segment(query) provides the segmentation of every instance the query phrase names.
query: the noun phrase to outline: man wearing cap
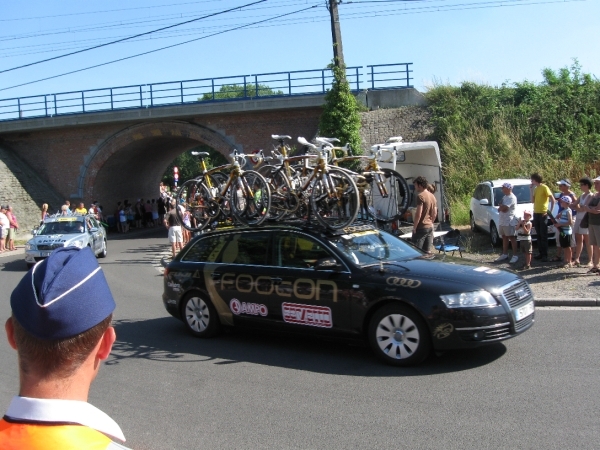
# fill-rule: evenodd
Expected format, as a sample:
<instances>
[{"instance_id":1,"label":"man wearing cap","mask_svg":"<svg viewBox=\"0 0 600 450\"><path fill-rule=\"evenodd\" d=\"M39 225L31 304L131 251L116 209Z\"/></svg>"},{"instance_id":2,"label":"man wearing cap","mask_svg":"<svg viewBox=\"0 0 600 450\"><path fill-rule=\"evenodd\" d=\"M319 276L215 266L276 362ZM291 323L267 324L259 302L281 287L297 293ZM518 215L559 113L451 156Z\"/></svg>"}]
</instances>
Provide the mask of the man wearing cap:
<instances>
[{"instance_id":1,"label":"man wearing cap","mask_svg":"<svg viewBox=\"0 0 600 450\"><path fill-rule=\"evenodd\" d=\"M510 240L512 248L512 257L509 262L512 264L518 262L517 249L517 243L515 233L515 210L517 203L517 197L512 193L513 185L507 182L502 185L502 190L504 196L498 208L499 214L499 232L503 242L503 252L496 260L497 263L508 259L508 245Z\"/></svg>"},{"instance_id":2,"label":"man wearing cap","mask_svg":"<svg viewBox=\"0 0 600 450\"><path fill-rule=\"evenodd\" d=\"M564 178L557 182L558 187L560 192L560 195L557 201L559 205L559 209L557 215L562 211L562 205L560 201L560 197L566 196L570 198L571 202L570 207L573 220L575 220L577 211L575 207L575 203L577 199L577 197L571 189L571 182L568 178ZM556 257L551 260L557 262L562 260L563 249L560 243L560 233L556 232L556 242L557 250ZM575 248L576 244L575 237L572 232L570 236L570 247ZM571 263L571 260L567 261L565 258L565 263Z\"/></svg>"},{"instance_id":3,"label":"man wearing cap","mask_svg":"<svg viewBox=\"0 0 600 450\"><path fill-rule=\"evenodd\" d=\"M35 265L20 282L11 295L12 316L6 321L5 327L9 343L18 353L20 383L19 395L14 397L0 423L0 448L8 450L27 449L35 450L48 449L72 450L79 449L124 449L121 445L112 442L112 438L125 441L121 428L107 415L87 402L90 386L97 374L102 361L107 360L116 337L111 321L115 303L105 278L91 250L66 247L57 249L45 260Z\"/></svg>"},{"instance_id":4,"label":"man wearing cap","mask_svg":"<svg viewBox=\"0 0 600 450\"><path fill-rule=\"evenodd\" d=\"M548 228L547 224L548 216L548 211L554 208L555 199L551 191L548 186L542 183L542 176L538 173L534 173L530 176L531 182L530 189L532 201L534 205L533 226L536 230L539 254L533 258L544 261L548 261Z\"/></svg>"},{"instance_id":5,"label":"man wearing cap","mask_svg":"<svg viewBox=\"0 0 600 450\"><path fill-rule=\"evenodd\" d=\"M587 212L589 223L588 229L589 235L589 241L592 246L593 252L592 260L593 266L588 273L593 273L600 274L600 269L599 265L600 261L600 186L600 175L592 180L595 188L596 192L588 201L586 205L580 208L580 211Z\"/></svg>"}]
</instances>

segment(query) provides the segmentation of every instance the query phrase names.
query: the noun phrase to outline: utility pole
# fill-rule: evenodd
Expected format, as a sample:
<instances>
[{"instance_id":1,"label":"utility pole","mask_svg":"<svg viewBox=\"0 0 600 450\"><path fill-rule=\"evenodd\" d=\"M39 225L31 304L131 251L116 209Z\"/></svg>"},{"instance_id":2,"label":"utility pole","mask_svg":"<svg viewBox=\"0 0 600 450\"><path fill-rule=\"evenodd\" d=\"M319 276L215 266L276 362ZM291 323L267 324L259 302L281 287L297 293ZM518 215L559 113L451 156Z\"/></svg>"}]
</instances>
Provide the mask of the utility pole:
<instances>
[{"instance_id":1,"label":"utility pole","mask_svg":"<svg viewBox=\"0 0 600 450\"><path fill-rule=\"evenodd\" d=\"M341 33L338 10L338 4L341 3L341 0L328 0L328 9L330 13L331 21L331 26L333 47L334 61L335 66L340 67L345 66L344 61L342 43Z\"/></svg>"}]
</instances>

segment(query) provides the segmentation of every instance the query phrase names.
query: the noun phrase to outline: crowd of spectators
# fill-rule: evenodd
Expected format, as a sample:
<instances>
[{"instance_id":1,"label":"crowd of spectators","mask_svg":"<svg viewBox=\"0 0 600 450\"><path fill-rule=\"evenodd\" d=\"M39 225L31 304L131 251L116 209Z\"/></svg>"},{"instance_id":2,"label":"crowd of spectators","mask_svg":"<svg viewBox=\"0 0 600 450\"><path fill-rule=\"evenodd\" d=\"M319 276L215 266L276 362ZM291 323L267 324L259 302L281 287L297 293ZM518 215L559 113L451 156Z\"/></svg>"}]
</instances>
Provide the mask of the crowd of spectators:
<instances>
[{"instance_id":1,"label":"crowd of spectators","mask_svg":"<svg viewBox=\"0 0 600 450\"><path fill-rule=\"evenodd\" d=\"M15 242L16 232L18 231L19 225L15 214L11 205L0 205L0 252L12 251L16 251Z\"/></svg>"},{"instance_id":2,"label":"crowd of spectators","mask_svg":"<svg viewBox=\"0 0 600 450\"><path fill-rule=\"evenodd\" d=\"M588 261L585 266L589 269L588 273L600 274L600 250L600 176L593 179L586 177L579 179L579 196L569 179L565 178L556 182L559 192L556 199L552 191L543 181L542 175L535 173L531 175L531 195L533 206L533 213L527 209L521 218L515 215L516 199L512 193L512 187L509 182L503 185L504 196L499 207L500 223L500 233L503 239L503 252L495 261L500 262L508 259L509 242L512 247L513 255L509 262L514 263L518 261L516 242L518 240L525 257L525 264L522 269L529 269L532 257L531 243L531 228L536 229L538 252L533 258L544 262L561 262L564 269L584 266L581 261L584 250ZM548 255L548 220L555 226L557 253L551 260ZM555 203L559 206L554 215ZM596 192L591 191L592 185Z\"/></svg>"}]
</instances>

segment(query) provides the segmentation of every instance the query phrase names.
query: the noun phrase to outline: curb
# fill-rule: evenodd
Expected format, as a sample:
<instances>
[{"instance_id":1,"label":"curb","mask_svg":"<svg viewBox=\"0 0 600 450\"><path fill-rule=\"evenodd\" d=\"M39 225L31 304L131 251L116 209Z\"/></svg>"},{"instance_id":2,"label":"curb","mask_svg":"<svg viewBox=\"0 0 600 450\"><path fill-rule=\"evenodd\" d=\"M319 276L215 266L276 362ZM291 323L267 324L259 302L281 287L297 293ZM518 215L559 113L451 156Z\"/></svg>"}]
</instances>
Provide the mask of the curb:
<instances>
[{"instance_id":1,"label":"curb","mask_svg":"<svg viewBox=\"0 0 600 450\"><path fill-rule=\"evenodd\" d=\"M535 306L539 307L548 306L562 306L585 307L600 307L600 299L588 298L575 298L573 299L535 299Z\"/></svg>"}]
</instances>

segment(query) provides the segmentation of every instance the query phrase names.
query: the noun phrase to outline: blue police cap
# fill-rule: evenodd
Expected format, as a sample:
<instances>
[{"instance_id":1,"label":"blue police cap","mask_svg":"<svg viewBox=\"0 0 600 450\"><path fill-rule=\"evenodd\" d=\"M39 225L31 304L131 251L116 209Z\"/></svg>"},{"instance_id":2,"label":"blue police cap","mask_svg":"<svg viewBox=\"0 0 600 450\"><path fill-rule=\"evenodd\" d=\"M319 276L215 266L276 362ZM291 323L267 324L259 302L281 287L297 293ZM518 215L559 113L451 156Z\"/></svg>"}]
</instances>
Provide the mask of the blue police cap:
<instances>
[{"instance_id":1,"label":"blue police cap","mask_svg":"<svg viewBox=\"0 0 600 450\"><path fill-rule=\"evenodd\" d=\"M102 270L90 248L65 247L57 249L45 260L36 264L23 278L11 294L11 306L13 315L23 328L38 339L55 340L69 338L88 330L106 319L114 310L116 305Z\"/></svg>"}]
</instances>

